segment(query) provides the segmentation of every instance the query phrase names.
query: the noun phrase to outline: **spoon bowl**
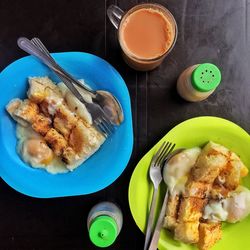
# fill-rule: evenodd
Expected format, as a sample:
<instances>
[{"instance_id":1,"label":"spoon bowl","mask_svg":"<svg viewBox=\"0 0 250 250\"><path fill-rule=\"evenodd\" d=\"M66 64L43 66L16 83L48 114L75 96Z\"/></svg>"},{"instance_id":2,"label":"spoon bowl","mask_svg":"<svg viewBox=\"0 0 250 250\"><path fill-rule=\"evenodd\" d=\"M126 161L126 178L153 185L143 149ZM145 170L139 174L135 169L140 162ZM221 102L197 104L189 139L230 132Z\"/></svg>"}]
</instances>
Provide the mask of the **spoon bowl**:
<instances>
[{"instance_id":1,"label":"spoon bowl","mask_svg":"<svg viewBox=\"0 0 250 250\"><path fill-rule=\"evenodd\" d=\"M124 116L121 105L115 96L113 96L110 92L102 90L98 90L97 92L96 90L96 95L94 101L96 100L97 102L101 107L107 115L112 123L115 125L119 125L123 122L124 118Z\"/></svg>"}]
</instances>

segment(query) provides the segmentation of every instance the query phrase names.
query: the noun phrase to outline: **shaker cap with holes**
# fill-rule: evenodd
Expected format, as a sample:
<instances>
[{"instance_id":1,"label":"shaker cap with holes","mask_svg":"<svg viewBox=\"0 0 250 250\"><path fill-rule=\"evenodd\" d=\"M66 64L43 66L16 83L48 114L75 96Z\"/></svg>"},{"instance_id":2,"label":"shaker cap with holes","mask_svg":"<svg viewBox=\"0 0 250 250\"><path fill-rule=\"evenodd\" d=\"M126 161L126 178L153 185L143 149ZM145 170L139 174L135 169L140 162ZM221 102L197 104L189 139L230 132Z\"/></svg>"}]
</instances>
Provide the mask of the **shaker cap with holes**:
<instances>
[{"instance_id":1,"label":"shaker cap with holes","mask_svg":"<svg viewBox=\"0 0 250 250\"><path fill-rule=\"evenodd\" d=\"M89 230L89 235L92 242L94 244L99 247L107 247L113 244L115 240L118 235L118 229L117 225L115 221L112 217L108 216L100 216L96 218L95 218L93 222L91 224Z\"/></svg>"},{"instance_id":2,"label":"shaker cap with holes","mask_svg":"<svg viewBox=\"0 0 250 250\"><path fill-rule=\"evenodd\" d=\"M191 78L191 83L194 88L198 91L203 92L208 92L213 90L217 88L221 81L221 73L219 69L216 65L209 63L203 63L196 67L192 73Z\"/></svg>"},{"instance_id":3,"label":"shaker cap with holes","mask_svg":"<svg viewBox=\"0 0 250 250\"><path fill-rule=\"evenodd\" d=\"M104 201L95 205L90 211L88 215L87 221L87 225L90 239L94 245L98 246L103 248L108 247L114 243L120 232L122 228L123 222L123 217L121 209L114 203L108 201Z\"/></svg>"}]
</instances>

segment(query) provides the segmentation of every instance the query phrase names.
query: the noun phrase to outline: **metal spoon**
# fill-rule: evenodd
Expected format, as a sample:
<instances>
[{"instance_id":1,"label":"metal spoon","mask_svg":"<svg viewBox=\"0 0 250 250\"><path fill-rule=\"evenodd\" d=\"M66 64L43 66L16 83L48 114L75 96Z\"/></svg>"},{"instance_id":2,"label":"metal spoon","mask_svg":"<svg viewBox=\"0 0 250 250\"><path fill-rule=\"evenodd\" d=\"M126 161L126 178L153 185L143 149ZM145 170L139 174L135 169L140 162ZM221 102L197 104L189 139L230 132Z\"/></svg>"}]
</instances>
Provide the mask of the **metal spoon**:
<instances>
[{"instance_id":1,"label":"metal spoon","mask_svg":"<svg viewBox=\"0 0 250 250\"><path fill-rule=\"evenodd\" d=\"M158 242L160 237L160 233L163 226L164 217L166 212L168 197L169 195L168 188L167 188L162 206L160 214L158 218L154 232L149 246L148 250L157 250ZM163 169L163 173L164 173L170 159L184 150L184 148L180 148L173 151L167 158ZM164 178L165 185L166 184L167 186L167 184Z\"/></svg>"},{"instance_id":2,"label":"metal spoon","mask_svg":"<svg viewBox=\"0 0 250 250\"><path fill-rule=\"evenodd\" d=\"M41 52L42 53L46 54L50 59L50 61L49 65L45 63L48 66L54 71L56 71L56 74L59 74L66 78L74 84L82 88L90 94L92 98L92 101L97 104L102 108L109 118L110 121L115 125L120 125L124 119L123 111L121 105L117 99L110 93L106 91L101 90L95 91L86 87L67 72L57 64L50 54L46 47L44 45L39 38L34 38L30 41L29 39L23 37L19 38L17 42L20 48L21 48L30 54L30 50L29 46L25 46L27 43L27 45L32 42Z\"/></svg>"}]
</instances>

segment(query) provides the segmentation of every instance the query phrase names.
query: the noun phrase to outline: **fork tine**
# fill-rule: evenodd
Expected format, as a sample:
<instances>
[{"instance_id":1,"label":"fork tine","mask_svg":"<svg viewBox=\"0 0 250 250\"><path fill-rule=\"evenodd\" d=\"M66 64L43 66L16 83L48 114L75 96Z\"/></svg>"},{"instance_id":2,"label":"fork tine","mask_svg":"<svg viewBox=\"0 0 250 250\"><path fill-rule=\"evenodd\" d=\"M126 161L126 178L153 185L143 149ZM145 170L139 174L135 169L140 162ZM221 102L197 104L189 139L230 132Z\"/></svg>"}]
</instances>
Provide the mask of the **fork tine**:
<instances>
[{"instance_id":1,"label":"fork tine","mask_svg":"<svg viewBox=\"0 0 250 250\"><path fill-rule=\"evenodd\" d=\"M156 159L156 163L158 166L161 162L161 161L163 158L166 152L168 151L172 144L169 142L168 141L161 154L161 156L160 154L157 160Z\"/></svg>"},{"instance_id":2,"label":"fork tine","mask_svg":"<svg viewBox=\"0 0 250 250\"><path fill-rule=\"evenodd\" d=\"M113 133L112 132L109 128L109 127L106 122L102 119L102 117L97 118L99 119L100 124L103 128L105 132L107 135L108 136L109 136Z\"/></svg>"},{"instance_id":3,"label":"fork tine","mask_svg":"<svg viewBox=\"0 0 250 250\"><path fill-rule=\"evenodd\" d=\"M160 164L161 164L165 161L167 157L173 150L176 145L177 144L174 144L170 143L170 146L166 151L164 155L161 159Z\"/></svg>"},{"instance_id":4,"label":"fork tine","mask_svg":"<svg viewBox=\"0 0 250 250\"><path fill-rule=\"evenodd\" d=\"M110 134L114 133L114 129L115 131L114 127L106 117L102 117L103 122L107 128L110 132Z\"/></svg>"},{"instance_id":5,"label":"fork tine","mask_svg":"<svg viewBox=\"0 0 250 250\"><path fill-rule=\"evenodd\" d=\"M99 121L95 120L93 122L95 126L95 127L103 136L107 138L108 136L107 132L106 132L104 128L103 130L103 128Z\"/></svg>"},{"instance_id":6,"label":"fork tine","mask_svg":"<svg viewBox=\"0 0 250 250\"><path fill-rule=\"evenodd\" d=\"M99 116L97 119L99 125L106 135L109 136L110 134L109 130L107 129L102 120Z\"/></svg>"},{"instance_id":7,"label":"fork tine","mask_svg":"<svg viewBox=\"0 0 250 250\"><path fill-rule=\"evenodd\" d=\"M101 119L100 124L105 128L105 132L106 130L109 135L113 133L112 132L107 124L107 122L106 121Z\"/></svg>"},{"instance_id":8,"label":"fork tine","mask_svg":"<svg viewBox=\"0 0 250 250\"><path fill-rule=\"evenodd\" d=\"M160 147L154 155L152 159L153 161L157 159L162 150L166 143L165 140Z\"/></svg>"},{"instance_id":9,"label":"fork tine","mask_svg":"<svg viewBox=\"0 0 250 250\"><path fill-rule=\"evenodd\" d=\"M156 162L156 164L159 164L160 160L164 157L165 153L169 148L171 144L170 142L167 142L161 153L158 158Z\"/></svg>"},{"instance_id":10,"label":"fork tine","mask_svg":"<svg viewBox=\"0 0 250 250\"><path fill-rule=\"evenodd\" d=\"M175 148L176 144L174 143L170 149L169 150L169 151L166 156L170 154L173 150Z\"/></svg>"}]
</instances>

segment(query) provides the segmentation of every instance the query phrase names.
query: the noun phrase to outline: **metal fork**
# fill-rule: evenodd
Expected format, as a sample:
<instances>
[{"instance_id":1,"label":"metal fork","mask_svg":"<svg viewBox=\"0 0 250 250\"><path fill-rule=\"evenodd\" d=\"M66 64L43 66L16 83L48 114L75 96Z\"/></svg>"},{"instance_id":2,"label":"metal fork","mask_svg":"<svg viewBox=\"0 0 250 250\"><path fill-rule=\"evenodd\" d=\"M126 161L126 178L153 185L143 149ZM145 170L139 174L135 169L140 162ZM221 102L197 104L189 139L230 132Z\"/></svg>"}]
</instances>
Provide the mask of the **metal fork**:
<instances>
[{"instance_id":1,"label":"metal fork","mask_svg":"<svg viewBox=\"0 0 250 250\"><path fill-rule=\"evenodd\" d=\"M154 217L156 205L156 201L159 189L159 186L162 181L163 177L161 172L162 166L166 158L173 150L175 146L176 145L170 142L163 142L163 143L153 157L150 164L149 173L150 179L153 184L154 189L153 191L153 195L151 203L150 210L148 218L146 232L146 236L144 246L144 250L147 250L152 234L153 225L154 221Z\"/></svg>"},{"instance_id":2,"label":"metal fork","mask_svg":"<svg viewBox=\"0 0 250 250\"><path fill-rule=\"evenodd\" d=\"M79 101L83 103L92 116L93 124L98 131L99 131L106 137L110 136L114 131L114 127L111 123L109 119L102 109L101 110L100 106L94 103L90 103L86 102L82 96L67 76L60 73L58 71L54 65L54 60L28 39L26 38L20 38L19 37L18 42L19 47L28 53L38 58L53 71L57 74L57 75L65 84L76 97Z\"/></svg>"}]
</instances>

